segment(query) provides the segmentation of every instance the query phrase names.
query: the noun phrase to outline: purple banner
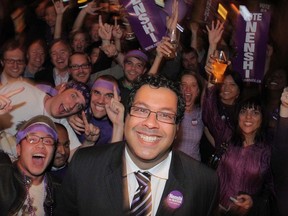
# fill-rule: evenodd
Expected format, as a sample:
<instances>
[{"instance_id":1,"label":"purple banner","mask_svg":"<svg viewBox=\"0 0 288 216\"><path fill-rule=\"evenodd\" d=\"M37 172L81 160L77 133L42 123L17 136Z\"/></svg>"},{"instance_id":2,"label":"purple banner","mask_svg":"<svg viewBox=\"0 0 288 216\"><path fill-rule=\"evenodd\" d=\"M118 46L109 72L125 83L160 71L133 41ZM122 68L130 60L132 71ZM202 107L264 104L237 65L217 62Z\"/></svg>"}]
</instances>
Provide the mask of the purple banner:
<instances>
[{"instance_id":1,"label":"purple banner","mask_svg":"<svg viewBox=\"0 0 288 216\"><path fill-rule=\"evenodd\" d=\"M264 4L260 4L260 10L257 12L252 12L252 21L245 21L239 13L237 20L236 30L235 37L235 44L237 48L237 55L235 59L233 59L233 67L236 71L240 72L242 77L245 82L252 82L261 83L264 75L264 71L266 55L266 51L268 38L269 27L271 14L270 11L270 5Z\"/></svg>"},{"instance_id":2,"label":"purple banner","mask_svg":"<svg viewBox=\"0 0 288 216\"><path fill-rule=\"evenodd\" d=\"M156 47L157 42L159 42L166 33L166 26L160 17L160 12L161 8L156 5L154 0L120 0L120 2L126 9L129 15L128 20L135 34L143 49L147 51Z\"/></svg>"}]
</instances>

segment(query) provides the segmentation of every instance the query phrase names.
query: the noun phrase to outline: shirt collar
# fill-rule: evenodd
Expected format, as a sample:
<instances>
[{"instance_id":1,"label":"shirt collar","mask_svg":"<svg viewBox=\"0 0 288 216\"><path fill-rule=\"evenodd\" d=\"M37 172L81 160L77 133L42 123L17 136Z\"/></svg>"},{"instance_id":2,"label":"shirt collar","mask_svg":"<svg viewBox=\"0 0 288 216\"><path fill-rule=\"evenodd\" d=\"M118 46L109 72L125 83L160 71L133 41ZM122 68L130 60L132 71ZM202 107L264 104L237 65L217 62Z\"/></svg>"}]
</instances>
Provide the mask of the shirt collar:
<instances>
[{"instance_id":1,"label":"shirt collar","mask_svg":"<svg viewBox=\"0 0 288 216\"><path fill-rule=\"evenodd\" d=\"M169 170L171 162L172 155L172 151L170 151L166 159L165 159L160 163L150 169L146 170L143 170L138 167L132 160L129 154L128 155L127 147L125 147L125 151L126 167L126 174L128 175L135 172L139 171L143 172L147 171L148 172L152 175L159 178L167 180L169 175Z\"/></svg>"}]
</instances>

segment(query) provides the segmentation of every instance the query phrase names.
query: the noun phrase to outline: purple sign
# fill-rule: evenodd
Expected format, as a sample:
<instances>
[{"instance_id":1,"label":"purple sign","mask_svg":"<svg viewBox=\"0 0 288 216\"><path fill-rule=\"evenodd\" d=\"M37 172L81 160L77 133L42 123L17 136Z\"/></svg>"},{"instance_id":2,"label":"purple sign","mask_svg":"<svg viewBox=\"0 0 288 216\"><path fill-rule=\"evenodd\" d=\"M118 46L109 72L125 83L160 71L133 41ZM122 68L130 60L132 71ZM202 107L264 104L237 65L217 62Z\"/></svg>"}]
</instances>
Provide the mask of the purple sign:
<instances>
[{"instance_id":1,"label":"purple sign","mask_svg":"<svg viewBox=\"0 0 288 216\"><path fill-rule=\"evenodd\" d=\"M154 0L120 0L120 2L126 9L129 15L128 20L141 45L143 49L147 51L156 47L157 42L161 41L162 37L166 34L166 26L163 22L159 15L161 8L156 5Z\"/></svg>"},{"instance_id":2,"label":"purple sign","mask_svg":"<svg viewBox=\"0 0 288 216\"><path fill-rule=\"evenodd\" d=\"M252 21L245 21L239 13L237 20L235 42L237 55L235 59L233 59L233 68L240 73L242 77L245 82L252 82L261 83L264 75L264 70L266 55L266 51L268 38L268 34L271 14L270 11L270 5L264 4L260 4L260 10L257 12L252 12Z\"/></svg>"}]
</instances>

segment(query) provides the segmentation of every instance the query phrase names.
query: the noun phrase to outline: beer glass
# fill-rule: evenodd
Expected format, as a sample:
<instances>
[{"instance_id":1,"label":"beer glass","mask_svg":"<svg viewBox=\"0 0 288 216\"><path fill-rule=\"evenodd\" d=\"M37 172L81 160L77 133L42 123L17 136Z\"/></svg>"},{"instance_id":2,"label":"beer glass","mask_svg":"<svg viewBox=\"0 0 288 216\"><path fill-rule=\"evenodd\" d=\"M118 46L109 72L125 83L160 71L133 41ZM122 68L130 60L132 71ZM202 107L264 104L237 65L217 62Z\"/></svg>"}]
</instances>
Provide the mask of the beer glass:
<instances>
[{"instance_id":1,"label":"beer glass","mask_svg":"<svg viewBox=\"0 0 288 216\"><path fill-rule=\"evenodd\" d=\"M213 66L213 72L211 82L214 83L219 83L223 82L223 76L228 64L228 62L224 51L222 50L215 50L212 56L211 56L215 61L212 66Z\"/></svg>"}]
</instances>

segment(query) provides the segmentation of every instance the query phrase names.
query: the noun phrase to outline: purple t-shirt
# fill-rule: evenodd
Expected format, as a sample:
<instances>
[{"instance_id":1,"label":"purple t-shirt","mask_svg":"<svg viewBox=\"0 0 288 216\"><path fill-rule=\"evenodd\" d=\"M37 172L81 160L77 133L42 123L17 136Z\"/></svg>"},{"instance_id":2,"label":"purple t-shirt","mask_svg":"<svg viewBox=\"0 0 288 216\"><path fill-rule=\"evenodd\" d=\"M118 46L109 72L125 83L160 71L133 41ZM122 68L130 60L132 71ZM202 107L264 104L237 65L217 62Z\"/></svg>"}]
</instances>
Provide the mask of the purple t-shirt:
<instances>
[{"instance_id":1,"label":"purple t-shirt","mask_svg":"<svg viewBox=\"0 0 288 216\"><path fill-rule=\"evenodd\" d=\"M112 123L110 122L108 118L102 119L100 120L92 117L90 123L98 127L99 127L100 131L100 135L98 140L95 143L95 145L103 145L111 142L112 135L113 129ZM82 143L84 140L85 134L81 134L79 137L80 142Z\"/></svg>"}]
</instances>

